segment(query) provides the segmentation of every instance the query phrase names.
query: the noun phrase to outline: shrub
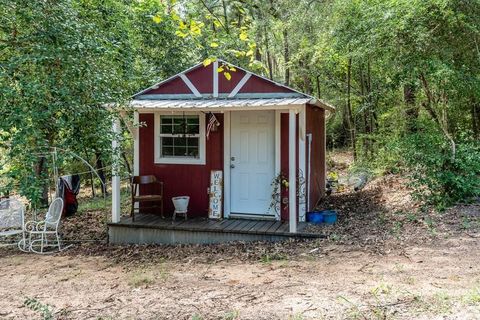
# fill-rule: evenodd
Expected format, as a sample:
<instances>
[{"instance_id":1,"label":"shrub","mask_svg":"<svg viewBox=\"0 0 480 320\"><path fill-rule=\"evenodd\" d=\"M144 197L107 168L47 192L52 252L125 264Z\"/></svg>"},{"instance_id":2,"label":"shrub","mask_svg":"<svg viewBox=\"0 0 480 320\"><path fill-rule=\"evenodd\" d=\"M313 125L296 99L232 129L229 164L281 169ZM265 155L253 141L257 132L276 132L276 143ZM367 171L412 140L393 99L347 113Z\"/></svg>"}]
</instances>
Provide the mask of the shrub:
<instances>
[{"instance_id":1,"label":"shrub","mask_svg":"<svg viewBox=\"0 0 480 320\"><path fill-rule=\"evenodd\" d=\"M415 191L413 195L429 204L434 205L438 208L441 209L460 201L467 201L480 195L480 142L470 139L458 138L455 158L452 157L451 149L448 143L440 133L429 131L424 131L421 133L413 134L408 136L403 140L402 147L404 158L404 163L409 169L412 180L412 185Z\"/></svg>"}]
</instances>

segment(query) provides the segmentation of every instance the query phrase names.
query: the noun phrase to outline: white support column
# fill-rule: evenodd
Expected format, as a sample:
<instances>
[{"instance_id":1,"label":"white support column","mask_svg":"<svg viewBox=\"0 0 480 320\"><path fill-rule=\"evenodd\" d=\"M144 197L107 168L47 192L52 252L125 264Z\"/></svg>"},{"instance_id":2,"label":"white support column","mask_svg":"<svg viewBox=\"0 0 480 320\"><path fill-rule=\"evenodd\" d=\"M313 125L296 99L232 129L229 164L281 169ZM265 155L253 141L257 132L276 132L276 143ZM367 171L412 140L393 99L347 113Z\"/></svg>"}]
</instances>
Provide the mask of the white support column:
<instances>
[{"instance_id":1,"label":"white support column","mask_svg":"<svg viewBox=\"0 0 480 320\"><path fill-rule=\"evenodd\" d=\"M119 119L115 119L113 122L113 131L112 150L113 154L112 177L112 222L115 223L120 222L121 211L120 204L120 177L118 174L118 167L120 156L119 151L120 145L119 140L119 136L121 132Z\"/></svg>"},{"instance_id":2,"label":"white support column","mask_svg":"<svg viewBox=\"0 0 480 320\"><path fill-rule=\"evenodd\" d=\"M296 185L296 133L296 115L295 110L291 109L289 111L289 207L289 230L292 234L297 232L297 208Z\"/></svg>"},{"instance_id":3,"label":"white support column","mask_svg":"<svg viewBox=\"0 0 480 320\"><path fill-rule=\"evenodd\" d=\"M275 176L278 177L281 173L281 110L275 110ZM281 203L282 199L280 192L279 192L277 200L276 208L272 208L275 212L276 215L275 218L277 221L281 221L281 213L282 207Z\"/></svg>"},{"instance_id":4,"label":"white support column","mask_svg":"<svg viewBox=\"0 0 480 320\"><path fill-rule=\"evenodd\" d=\"M134 147L133 168L133 175L138 177L139 173L139 130L140 132L139 123L139 115L138 111L134 111L134 132L133 136L134 142L133 140Z\"/></svg>"},{"instance_id":5,"label":"white support column","mask_svg":"<svg viewBox=\"0 0 480 320\"><path fill-rule=\"evenodd\" d=\"M298 159L299 178L303 178L306 184L307 179L306 172L306 109L305 111L306 106L304 106L300 109L299 113L298 144L299 142L298 149L299 154ZM299 214L298 214L300 222L305 222L306 218L306 187L304 184L303 188L303 192L299 192L302 197L298 199L299 201L298 206Z\"/></svg>"},{"instance_id":6,"label":"white support column","mask_svg":"<svg viewBox=\"0 0 480 320\"><path fill-rule=\"evenodd\" d=\"M140 134L139 119L139 115L138 111L134 111L134 119L133 140L134 151L133 160L133 174L134 176L138 176L140 175L139 170L139 143L140 139L139 134ZM139 202L135 202L134 207L135 209L139 209ZM137 189L137 196L139 193L139 189Z\"/></svg>"},{"instance_id":7,"label":"white support column","mask_svg":"<svg viewBox=\"0 0 480 320\"><path fill-rule=\"evenodd\" d=\"M224 174L224 218L229 218L230 214L230 198L231 200L230 191L230 179L231 149L230 145L231 139L230 134L231 112L227 110L224 114Z\"/></svg>"}]
</instances>

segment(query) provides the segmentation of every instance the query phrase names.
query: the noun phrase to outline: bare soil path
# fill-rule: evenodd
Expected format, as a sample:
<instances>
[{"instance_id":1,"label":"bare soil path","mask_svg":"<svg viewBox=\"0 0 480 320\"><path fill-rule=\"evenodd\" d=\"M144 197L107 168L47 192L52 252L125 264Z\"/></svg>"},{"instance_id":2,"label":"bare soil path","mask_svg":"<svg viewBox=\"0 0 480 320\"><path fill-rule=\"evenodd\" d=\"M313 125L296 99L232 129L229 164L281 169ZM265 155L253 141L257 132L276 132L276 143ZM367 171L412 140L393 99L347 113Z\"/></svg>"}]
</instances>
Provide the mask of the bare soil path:
<instances>
[{"instance_id":1,"label":"bare soil path","mask_svg":"<svg viewBox=\"0 0 480 320\"><path fill-rule=\"evenodd\" d=\"M480 238L456 237L437 241L435 244L414 246L382 255L362 250L353 250L348 246L331 244L315 249L304 249L296 259L249 261L229 260L207 263L184 260L159 262L145 265L114 262L111 257L66 256L42 256L27 254L13 254L9 251L0 251L0 312L1 319L33 319L52 314L57 319L413 319L480 319ZM24 303L30 298L30 307Z\"/></svg>"}]
</instances>

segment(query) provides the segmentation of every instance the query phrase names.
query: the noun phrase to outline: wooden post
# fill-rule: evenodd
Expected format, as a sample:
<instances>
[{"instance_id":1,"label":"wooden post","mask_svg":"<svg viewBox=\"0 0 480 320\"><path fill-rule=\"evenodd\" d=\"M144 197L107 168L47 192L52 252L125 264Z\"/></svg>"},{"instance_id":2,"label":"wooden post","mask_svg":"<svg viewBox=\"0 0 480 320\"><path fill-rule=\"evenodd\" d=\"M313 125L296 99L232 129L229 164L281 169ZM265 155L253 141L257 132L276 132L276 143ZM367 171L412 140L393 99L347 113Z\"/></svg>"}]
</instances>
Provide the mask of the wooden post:
<instances>
[{"instance_id":1,"label":"wooden post","mask_svg":"<svg viewBox=\"0 0 480 320\"><path fill-rule=\"evenodd\" d=\"M291 109L289 111L289 230L292 234L297 232L297 208L296 185L296 133L296 115L295 110Z\"/></svg>"},{"instance_id":2,"label":"wooden post","mask_svg":"<svg viewBox=\"0 0 480 320\"><path fill-rule=\"evenodd\" d=\"M120 129L120 123L118 119L114 119L112 129L113 130L112 149L113 154L112 177L112 222L116 223L120 222L121 211L120 204L120 177L118 171L120 155L120 145L119 141Z\"/></svg>"}]
</instances>

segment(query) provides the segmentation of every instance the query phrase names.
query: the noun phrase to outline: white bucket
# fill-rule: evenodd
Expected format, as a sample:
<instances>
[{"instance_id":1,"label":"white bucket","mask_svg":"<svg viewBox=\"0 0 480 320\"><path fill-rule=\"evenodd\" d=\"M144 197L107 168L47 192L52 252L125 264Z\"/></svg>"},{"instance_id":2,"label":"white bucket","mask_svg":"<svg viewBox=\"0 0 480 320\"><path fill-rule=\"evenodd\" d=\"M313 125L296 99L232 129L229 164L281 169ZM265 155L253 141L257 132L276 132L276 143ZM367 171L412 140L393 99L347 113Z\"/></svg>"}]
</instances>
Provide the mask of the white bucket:
<instances>
[{"instance_id":1,"label":"white bucket","mask_svg":"<svg viewBox=\"0 0 480 320\"><path fill-rule=\"evenodd\" d=\"M172 201L174 205L176 214L177 213L186 213L188 210L189 196L181 196L177 197L173 197L172 200Z\"/></svg>"}]
</instances>

